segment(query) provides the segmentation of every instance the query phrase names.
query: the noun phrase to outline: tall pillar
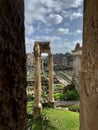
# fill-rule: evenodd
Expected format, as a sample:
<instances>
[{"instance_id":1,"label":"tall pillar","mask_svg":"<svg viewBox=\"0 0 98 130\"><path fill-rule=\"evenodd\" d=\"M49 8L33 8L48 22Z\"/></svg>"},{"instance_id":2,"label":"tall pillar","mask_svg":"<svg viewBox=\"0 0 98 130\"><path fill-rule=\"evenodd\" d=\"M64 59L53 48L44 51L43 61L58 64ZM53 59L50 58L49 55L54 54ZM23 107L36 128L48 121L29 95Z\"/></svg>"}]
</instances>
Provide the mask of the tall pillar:
<instances>
[{"instance_id":1,"label":"tall pillar","mask_svg":"<svg viewBox=\"0 0 98 130\"><path fill-rule=\"evenodd\" d=\"M41 61L40 56L40 49L39 44L35 44L35 89L34 87L35 93L34 103L34 107L33 110L34 108L34 113L33 114L34 118L37 118L41 116L41 110L42 106L41 105L41 100L40 102L41 98L41 72L40 59Z\"/></svg>"},{"instance_id":2,"label":"tall pillar","mask_svg":"<svg viewBox=\"0 0 98 130\"><path fill-rule=\"evenodd\" d=\"M84 0L84 16L83 33L83 53L82 64L81 81L81 91L80 108L80 130L98 130L98 0Z\"/></svg>"},{"instance_id":3,"label":"tall pillar","mask_svg":"<svg viewBox=\"0 0 98 130\"><path fill-rule=\"evenodd\" d=\"M50 107L54 107L54 94L53 81L53 57L50 53L49 55L49 105Z\"/></svg>"}]
</instances>

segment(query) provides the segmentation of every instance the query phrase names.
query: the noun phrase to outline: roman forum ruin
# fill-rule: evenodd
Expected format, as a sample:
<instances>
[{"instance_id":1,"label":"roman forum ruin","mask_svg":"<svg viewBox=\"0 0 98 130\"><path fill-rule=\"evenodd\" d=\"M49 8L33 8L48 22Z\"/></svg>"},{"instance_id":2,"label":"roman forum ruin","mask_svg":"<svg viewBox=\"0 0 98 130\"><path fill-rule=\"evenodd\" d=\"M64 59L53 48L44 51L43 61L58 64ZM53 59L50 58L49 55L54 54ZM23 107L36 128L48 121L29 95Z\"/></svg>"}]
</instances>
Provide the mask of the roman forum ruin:
<instances>
[{"instance_id":1,"label":"roman forum ruin","mask_svg":"<svg viewBox=\"0 0 98 130\"><path fill-rule=\"evenodd\" d=\"M17 0L13 1L9 0L0 0L0 130L26 130L25 126L26 108L26 60L25 51L24 18L24 1L22 0ZM81 97L80 102L80 130L98 130L98 0L84 0L84 11L83 16L84 14L83 27L83 56L82 60L81 79L81 89L80 93ZM36 81L35 91L36 89L36 95L38 94L39 96L35 98L36 102L36 108L40 108L40 91L39 93L38 88L42 87ZM38 50L36 54L36 66L38 66L37 70L38 68L40 71L40 51L42 50ZM36 43L35 45L37 49L41 47ZM38 76L36 71L36 73L37 77L40 82L40 75ZM50 101L53 100L52 95L50 95ZM50 60L51 58L52 60L50 52ZM52 91L53 88L50 87Z\"/></svg>"},{"instance_id":2,"label":"roman forum ruin","mask_svg":"<svg viewBox=\"0 0 98 130\"><path fill-rule=\"evenodd\" d=\"M73 56L73 81L75 84L76 89L78 92L79 94L80 92L80 75L81 69L82 55L82 46L81 48L79 43L77 43L75 48L72 52Z\"/></svg>"},{"instance_id":3,"label":"roman forum ruin","mask_svg":"<svg viewBox=\"0 0 98 130\"><path fill-rule=\"evenodd\" d=\"M49 63L49 99L48 104L50 107L54 107L54 100L53 91L54 93L53 86L53 57L50 50L50 42L35 42L34 44L34 48L35 64L35 89L34 87L35 91L35 96L34 103L35 101L34 108L34 117L36 118L40 116L41 114L41 107L42 109L41 100L41 54L44 53L48 53Z\"/></svg>"}]
</instances>

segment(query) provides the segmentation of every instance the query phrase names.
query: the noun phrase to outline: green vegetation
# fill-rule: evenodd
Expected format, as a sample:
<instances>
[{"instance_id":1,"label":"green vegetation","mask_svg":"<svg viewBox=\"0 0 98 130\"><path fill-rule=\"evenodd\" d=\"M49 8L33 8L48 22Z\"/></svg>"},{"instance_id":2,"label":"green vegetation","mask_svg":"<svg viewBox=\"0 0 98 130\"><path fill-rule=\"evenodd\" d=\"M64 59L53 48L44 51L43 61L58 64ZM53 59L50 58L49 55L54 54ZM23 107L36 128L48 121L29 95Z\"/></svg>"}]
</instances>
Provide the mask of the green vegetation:
<instances>
[{"instance_id":1,"label":"green vegetation","mask_svg":"<svg viewBox=\"0 0 98 130\"><path fill-rule=\"evenodd\" d=\"M42 96L43 99L47 99L48 97L48 96L45 91L43 91L41 96Z\"/></svg>"},{"instance_id":2,"label":"green vegetation","mask_svg":"<svg viewBox=\"0 0 98 130\"><path fill-rule=\"evenodd\" d=\"M54 95L54 99L57 101L60 100L62 93L55 93Z\"/></svg>"},{"instance_id":3,"label":"green vegetation","mask_svg":"<svg viewBox=\"0 0 98 130\"><path fill-rule=\"evenodd\" d=\"M27 97L28 102L29 101L33 101L34 99L34 95L28 94Z\"/></svg>"},{"instance_id":4,"label":"green vegetation","mask_svg":"<svg viewBox=\"0 0 98 130\"><path fill-rule=\"evenodd\" d=\"M47 128L44 130L78 130L79 128L79 114L77 113L72 112L65 110L61 109L57 110L59 109L44 109L43 111L48 118L50 122L48 124Z\"/></svg>"},{"instance_id":5,"label":"green vegetation","mask_svg":"<svg viewBox=\"0 0 98 130\"><path fill-rule=\"evenodd\" d=\"M42 118L37 118L39 119L35 119L33 123L32 130L42 130Z\"/></svg>"},{"instance_id":6,"label":"green vegetation","mask_svg":"<svg viewBox=\"0 0 98 130\"><path fill-rule=\"evenodd\" d=\"M61 100L65 100L72 101L79 100L79 95L75 88L72 86L73 87L69 86L66 91L67 92L63 93L58 92L54 94L54 99L57 101Z\"/></svg>"},{"instance_id":7,"label":"green vegetation","mask_svg":"<svg viewBox=\"0 0 98 130\"><path fill-rule=\"evenodd\" d=\"M71 111L76 111L77 112L78 111L79 113L80 108L79 104L76 105L68 106L68 109Z\"/></svg>"},{"instance_id":8,"label":"green vegetation","mask_svg":"<svg viewBox=\"0 0 98 130\"><path fill-rule=\"evenodd\" d=\"M45 72L44 71L44 75L47 79L49 77L49 73Z\"/></svg>"},{"instance_id":9,"label":"green vegetation","mask_svg":"<svg viewBox=\"0 0 98 130\"><path fill-rule=\"evenodd\" d=\"M55 89L60 88L60 89L65 87L65 85L63 84L54 84L54 87Z\"/></svg>"},{"instance_id":10,"label":"green vegetation","mask_svg":"<svg viewBox=\"0 0 98 130\"><path fill-rule=\"evenodd\" d=\"M65 94L64 94L66 98L66 100L72 100L70 101L75 100L79 100L79 96L78 92L74 89L75 90L71 90Z\"/></svg>"},{"instance_id":11,"label":"green vegetation","mask_svg":"<svg viewBox=\"0 0 98 130\"><path fill-rule=\"evenodd\" d=\"M60 77L68 82L71 82L72 80L72 76L68 73L66 72L68 71L61 70L57 70L59 71L55 71L56 75L59 75Z\"/></svg>"},{"instance_id":12,"label":"green vegetation","mask_svg":"<svg viewBox=\"0 0 98 130\"><path fill-rule=\"evenodd\" d=\"M71 105L73 106L68 106L68 108L78 109L79 107L79 105Z\"/></svg>"},{"instance_id":13,"label":"green vegetation","mask_svg":"<svg viewBox=\"0 0 98 130\"><path fill-rule=\"evenodd\" d=\"M34 97L33 95L28 95L27 98L27 117L27 128L29 128L29 130L79 130L79 113L73 112L66 110L63 108L59 109L55 109L45 108L42 110L43 113L41 118L34 120L32 115L33 111ZM73 85L68 86L67 90L65 86L66 85L60 84L54 84L54 87L55 91L54 96L55 100L66 100L64 99L71 100L75 100L79 99L79 96ZM59 74L66 79L70 80L71 82L72 77L67 72L59 71ZM33 81L34 79L34 73L33 71L29 71L27 75L27 80L29 81ZM48 94L47 96L46 89L44 92L43 90L42 97L43 99L47 99ZM69 110L76 109L74 110L79 110L79 106L71 106L73 107L68 107ZM31 90L33 89L32 86L28 85L27 90ZM45 76L45 79L47 79L48 75L46 72L43 76ZM47 86L46 84L47 82L48 81L42 83ZM65 92L64 90L65 88Z\"/></svg>"},{"instance_id":14,"label":"green vegetation","mask_svg":"<svg viewBox=\"0 0 98 130\"><path fill-rule=\"evenodd\" d=\"M61 74L65 76L68 80L72 81L72 76L70 75L68 75L70 74L66 72L68 71L60 71Z\"/></svg>"},{"instance_id":15,"label":"green vegetation","mask_svg":"<svg viewBox=\"0 0 98 130\"><path fill-rule=\"evenodd\" d=\"M33 107L33 101L28 101L27 104L27 113L32 113Z\"/></svg>"},{"instance_id":16,"label":"green vegetation","mask_svg":"<svg viewBox=\"0 0 98 130\"><path fill-rule=\"evenodd\" d=\"M45 130L79 130L79 114L77 113L68 111L63 109L58 109L60 110L56 109L44 109L43 112L44 115L42 116L44 117L34 120L33 125L33 129L31 130L42 130L42 128Z\"/></svg>"}]
</instances>

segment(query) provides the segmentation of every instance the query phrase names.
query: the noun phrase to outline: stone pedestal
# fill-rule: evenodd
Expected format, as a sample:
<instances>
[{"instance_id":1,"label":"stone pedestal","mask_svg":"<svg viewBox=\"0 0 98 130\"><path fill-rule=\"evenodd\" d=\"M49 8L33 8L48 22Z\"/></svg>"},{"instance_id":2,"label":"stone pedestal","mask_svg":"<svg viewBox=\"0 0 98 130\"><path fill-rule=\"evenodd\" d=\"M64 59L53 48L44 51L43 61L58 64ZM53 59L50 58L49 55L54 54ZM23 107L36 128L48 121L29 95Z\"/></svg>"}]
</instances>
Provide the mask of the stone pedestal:
<instances>
[{"instance_id":1,"label":"stone pedestal","mask_svg":"<svg viewBox=\"0 0 98 130\"><path fill-rule=\"evenodd\" d=\"M40 107L34 106L33 109L33 118L35 119L41 117L41 115L42 107Z\"/></svg>"},{"instance_id":2,"label":"stone pedestal","mask_svg":"<svg viewBox=\"0 0 98 130\"><path fill-rule=\"evenodd\" d=\"M55 106L55 102L50 102L49 100L48 105L48 107L53 108L57 107Z\"/></svg>"}]
</instances>

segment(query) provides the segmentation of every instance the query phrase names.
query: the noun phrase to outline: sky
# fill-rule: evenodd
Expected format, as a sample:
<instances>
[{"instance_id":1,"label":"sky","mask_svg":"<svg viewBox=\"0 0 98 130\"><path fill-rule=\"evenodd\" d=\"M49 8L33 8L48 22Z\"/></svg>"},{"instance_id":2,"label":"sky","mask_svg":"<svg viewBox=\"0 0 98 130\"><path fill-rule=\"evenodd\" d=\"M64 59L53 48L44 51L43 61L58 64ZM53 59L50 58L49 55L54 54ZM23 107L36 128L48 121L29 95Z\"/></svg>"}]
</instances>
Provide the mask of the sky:
<instances>
[{"instance_id":1,"label":"sky","mask_svg":"<svg viewBox=\"0 0 98 130\"><path fill-rule=\"evenodd\" d=\"M33 52L33 48L35 40L36 41L50 41L51 50L53 54L59 53L63 53L70 52L73 50L74 50L76 43L80 43L81 46L82 44L82 37L83 19L83 0L24 0L25 2L25 38L26 52L29 53Z\"/></svg>"}]
</instances>

